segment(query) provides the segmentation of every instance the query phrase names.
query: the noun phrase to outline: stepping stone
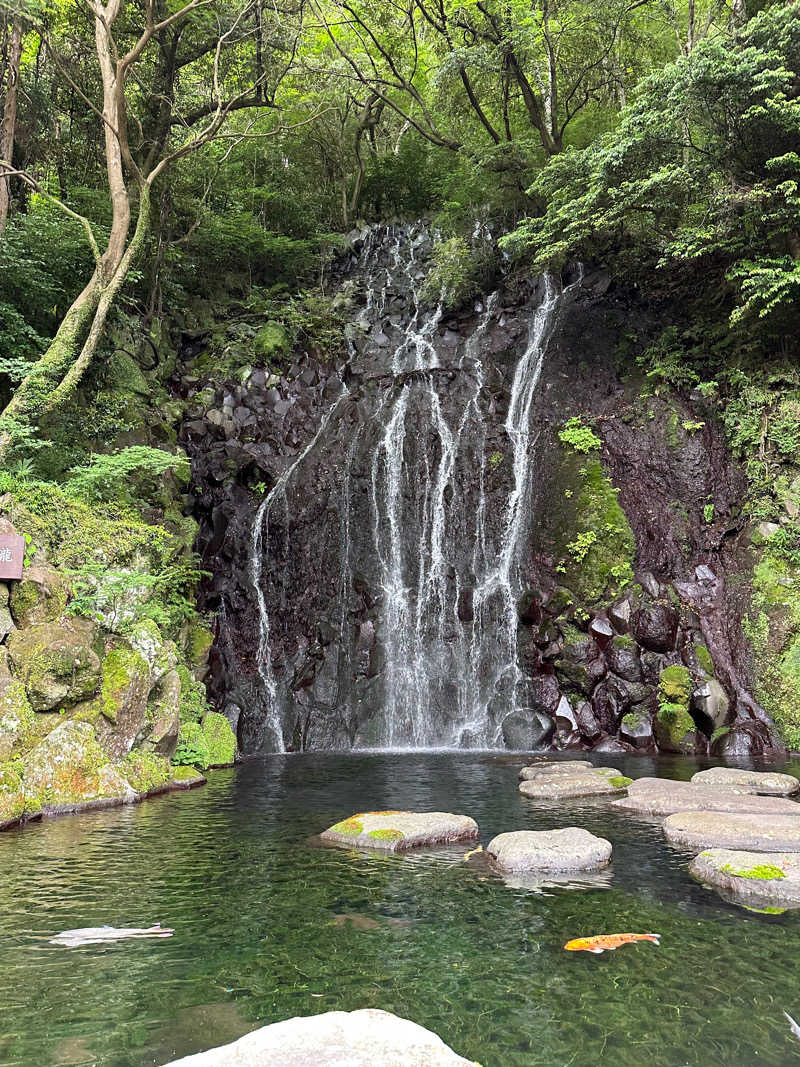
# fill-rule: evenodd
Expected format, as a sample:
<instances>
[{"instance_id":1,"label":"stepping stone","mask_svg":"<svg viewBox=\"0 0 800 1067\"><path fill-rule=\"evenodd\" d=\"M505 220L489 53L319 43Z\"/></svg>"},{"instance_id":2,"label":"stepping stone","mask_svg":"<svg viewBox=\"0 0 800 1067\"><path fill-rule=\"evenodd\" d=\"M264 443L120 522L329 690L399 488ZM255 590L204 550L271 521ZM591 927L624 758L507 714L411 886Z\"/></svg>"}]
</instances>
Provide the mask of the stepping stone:
<instances>
[{"instance_id":1,"label":"stepping stone","mask_svg":"<svg viewBox=\"0 0 800 1067\"><path fill-rule=\"evenodd\" d=\"M321 842L353 848L367 848L393 852L399 852L414 848L454 842L475 840L479 835L479 830L476 822L467 816L438 812L385 811L355 814L324 831L320 836Z\"/></svg>"},{"instance_id":2,"label":"stepping stone","mask_svg":"<svg viewBox=\"0 0 800 1067\"><path fill-rule=\"evenodd\" d=\"M611 858L612 846L607 840L595 836L581 828L570 827L547 831L519 831L502 833L494 838L487 847L486 851L498 871L516 873L530 872L543 873L557 873L592 870L605 866Z\"/></svg>"},{"instance_id":3,"label":"stepping stone","mask_svg":"<svg viewBox=\"0 0 800 1067\"><path fill-rule=\"evenodd\" d=\"M538 776L533 779L520 782L519 790L522 795L530 799L564 799L589 796L622 796L631 780L622 776L617 772L612 776L596 771L584 771L570 776L548 775Z\"/></svg>"},{"instance_id":4,"label":"stepping stone","mask_svg":"<svg viewBox=\"0 0 800 1067\"><path fill-rule=\"evenodd\" d=\"M735 768L715 767L696 773L692 778L692 783L716 788L744 793L768 795L788 795L800 791L800 780L791 775L774 772L760 772Z\"/></svg>"},{"instance_id":5,"label":"stepping stone","mask_svg":"<svg viewBox=\"0 0 800 1067\"><path fill-rule=\"evenodd\" d=\"M709 811L800 816L800 804L784 798L737 793L682 781L646 777L635 780L629 787L627 797L614 802L614 806L639 814L658 816L665 816L682 812L696 812Z\"/></svg>"},{"instance_id":6,"label":"stepping stone","mask_svg":"<svg viewBox=\"0 0 800 1067\"><path fill-rule=\"evenodd\" d=\"M755 907L800 907L800 854L787 852L764 853L721 849L710 849L703 852L692 861L689 868L691 874L700 881L720 891L722 895L743 904Z\"/></svg>"},{"instance_id":7,"label":"stepping stone","mask_svg":"<svg viewBox=\"0 0 800 1067\"><path fill-rule=\"evenodd\" d=\"M529 780L541 775L550 775L569 776L593 770L593 765L588 761L564 761L562 762L544 762L523 767L519 773L520 780Z\"/></svg>"},{"instance_id":8,"label":"stepping stone","mask_svg":"<svg viewBox=\"0 0 800 1067\"><path fill-rule=\"evenodd\" d=\"M703 812L672 814L664 820L663 829L668 840L677 845L702 849L715 847L766 852L774 851L800 852L800 820L796 816Z\"/></svg>"},{"instance_id":9,"label":"stepping stone","mask_svg":"<svg viewBox=\"0 0 800 1067\"><path fill-rule=\"evenodd\" d=\"M377 1009L363 1009L350 1012L337 1011L286 1020L263 1027L244 1036L233 1043L173 1061L166 1067L302 1067L332 1065L343 1067L455 1067L478 1067L474 1063L458 1055L436 1035L416 1023Z\"/></svg>"}]
</instances>

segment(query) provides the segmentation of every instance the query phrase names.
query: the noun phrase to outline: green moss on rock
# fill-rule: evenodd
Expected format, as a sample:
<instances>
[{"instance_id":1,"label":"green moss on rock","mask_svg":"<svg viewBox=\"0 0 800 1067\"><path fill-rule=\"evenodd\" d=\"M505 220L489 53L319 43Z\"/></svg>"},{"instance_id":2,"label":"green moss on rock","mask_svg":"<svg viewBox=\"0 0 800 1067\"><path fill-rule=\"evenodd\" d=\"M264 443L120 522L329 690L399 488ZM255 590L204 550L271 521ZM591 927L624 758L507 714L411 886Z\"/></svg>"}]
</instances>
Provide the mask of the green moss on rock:
<instances>
[{"instance_id":1,"label":"green moss on rock","mask_svg":"<svg viewBox=\"0 0 800 1067\"><path fill-rule=\"evenodd\" d=\"M330 832L350 836L357 836L363 832L363 823L357 817L351 817L341 821L330 828Z\"/></svg>"},{"instance_id":2,"label":"green moss on rock","mask_svg":"<svg viewBox=\"0 0 800 1067\"><path fill-rule=\"evenodd\" d=\"M0 828L14 823L20 819L25 812L25 799L22 781L18 763L5 762L0 764Z\"/></svg>"},{"instance_id":3,"label":"green moss on rock","mask_svg":"<svg viewBox=\"0 0 800 1067\"><path fill-rule=\"evenodd\" d=\"M405 835L402 831L391 828L369 830L367 836L380 840L393 841L397 841L403 839Z\"/></svg>"},{"instance_id":4,"label":"green moss on rock","mask_svg":"<svg viewBox=\"0 0 800 1067\"><path fill-rule=\"evenodd\" d=\"M279 362L291 352L291 339L285 327L280 322L270 321L258 331L253 341L253 351L256 358L259 362L270 364Z\"/></svg>"},{"instance_id":5,"label":"green moss on rock","mask_svg":"<svg viewBox=\"0 0 800 1067\"><path fill-rule=\"evenodd\" d=\"M220 713L208 711L205 715L201 724L202 734L205 740L209 757L209 762L207 766L223 765L232 763L235 757L237 744L232 728L225 716Z\"/></svg>"},{"instance_id":6,"label":"green moss on rock","mask_svg":"<svg viewBox=\"0 0 800 1067\"><path fill-rule=\"evenodd\" d=\"M173 776L172 769L168 759L151 752L140 750L134 750L117 763L117 769L137 793L146 793L162 787L168 783Z\"/></svg>"},{"instance_id":7,"label":"green moss on rock","mask_svg":"<svg viewBox=\"0 0 800 1067\"><path fill-rule=\"evenodd\" d=\"M190 766L205 770L210 764L211 760L207 742L200 723L190 722L181 725L178 743L172 759L173 763L179 766Z\"/></svg>"},{"instance_id":8,"label":"green moss on rock","mask_svg":"<svg viewBox=\"0 0 800 1067\"><path fill-rule=\"evenodd\" d=\"M687 667L680 665L672 665L662 671L659 680L658 695L659 703L656 721L656 733L659 746L670 751L684 751L693 748L691 738L697 729L689 710L692 688L692 677Z\"/></svg>"},{"instance_id":9,"label":"green moss on rock","mask_svg":"<svg viewBox=\"0 0 800 1067\"><path fill-rule=\"evenodd\" d=\"M0 679L0 763L22 754L36 737L36 715L29 702L23 683L17 679L9 677Z\"/></svg>"},{"instance_id":10,"label":"green moss on rock","mask_svg":"<svg viewBox=\"0 0 800 1067\"><path fill-rule=\"evenodd\" d=\"M103 661L101 678L100 709L105 718L110 722L116 724L123 704L128 700L131 688L142 680L149 677L149 668L147 663L138 652L130 648L118 647L110 651Z\"/></svg>"},{"instance_id":11,"label":"green moss on rock","mask_svg":"<svg viewBox=\"0 0 800 1067\"><path fill-rule=\"evenodd\" d=\"M616 788L627 788L632 783L632 779L624 776L617 776L613 777L608 777L609 784Z\"/></svg>"},{"instance_id":12,"label":"green moss on rock","mask_svg":"<svg viewBox=\"0 0 800 1067\"><path fill-rule=\"evenodd\" d=\"M715 672L713 660L709 651L705 644L697 644L694 648L697 661L702 670L708 674L713 676Z\"/></svg>"},{"instance_id":13,"label":"green moss on rock","mask_svg":"<svg viewBox=\"0 0 800 1067\"><path fill-rule=\"evenodd\" d=\"M9 656L16 675L23 680L31 705L35 711L45 711L55 708L70 707L92 696L96 692L101 662L93 647L97 634L96 626L86 620L73 619L68 622L39 624L11 634L8 641Z\"/></svg>"},{"instance_id":14,"label":"green moss on rock","mask_svg":"<svg viewBox=\"0 0 800 1067\"><path fill-rule=\"evenodd\" d=\"M769 864L761 864L748 868L737 869L729 864L725 864L720 869L726 873L745 879L767 880L784 879L786 876L785 872L775 865Z\"/></svg>"}]
</instances>

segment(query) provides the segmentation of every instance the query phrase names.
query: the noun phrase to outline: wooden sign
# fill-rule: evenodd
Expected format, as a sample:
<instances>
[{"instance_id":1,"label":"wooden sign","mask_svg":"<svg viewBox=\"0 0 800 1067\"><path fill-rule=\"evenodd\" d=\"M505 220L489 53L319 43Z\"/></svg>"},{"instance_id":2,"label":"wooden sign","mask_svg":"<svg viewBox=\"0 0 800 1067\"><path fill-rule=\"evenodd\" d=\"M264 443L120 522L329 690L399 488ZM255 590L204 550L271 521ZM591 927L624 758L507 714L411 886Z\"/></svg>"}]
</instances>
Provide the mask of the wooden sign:
<instances>
[{"instance_id":1,"label":"wooden sign","mask_svg":"<svg viewBox=\"0 0 800 1067\"><path fill-rule=\"evenodd\" d=\"M4 580L11 579L21 579L23 572L23 563L25 552L25 541L23 536L11 534L0 534L0 579Z\"/></svg>"}]
</instances>

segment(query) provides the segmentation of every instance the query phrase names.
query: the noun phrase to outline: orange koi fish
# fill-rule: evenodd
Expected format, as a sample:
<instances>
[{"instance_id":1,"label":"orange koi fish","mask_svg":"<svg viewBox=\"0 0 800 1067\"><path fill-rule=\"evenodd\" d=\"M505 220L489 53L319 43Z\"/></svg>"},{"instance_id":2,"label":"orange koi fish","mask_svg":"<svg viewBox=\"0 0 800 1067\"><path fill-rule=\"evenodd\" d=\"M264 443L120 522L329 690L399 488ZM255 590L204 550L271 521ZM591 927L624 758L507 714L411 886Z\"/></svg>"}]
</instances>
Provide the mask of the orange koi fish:
<instances>
[{"instance_id":1,"label":"orange koi fish","mask_svg":"<svg viewBox=\"0 0 800 1067\"><path fill-rule=\"evenodd\" d=\"M625 944L641 941L649 941L659 946L660 934L647 933L643 934L629 933L599 935L571 940L564 945L565 951L586 951L598 954L606 950L611 951Z\"/></svg>"}]
</instances>

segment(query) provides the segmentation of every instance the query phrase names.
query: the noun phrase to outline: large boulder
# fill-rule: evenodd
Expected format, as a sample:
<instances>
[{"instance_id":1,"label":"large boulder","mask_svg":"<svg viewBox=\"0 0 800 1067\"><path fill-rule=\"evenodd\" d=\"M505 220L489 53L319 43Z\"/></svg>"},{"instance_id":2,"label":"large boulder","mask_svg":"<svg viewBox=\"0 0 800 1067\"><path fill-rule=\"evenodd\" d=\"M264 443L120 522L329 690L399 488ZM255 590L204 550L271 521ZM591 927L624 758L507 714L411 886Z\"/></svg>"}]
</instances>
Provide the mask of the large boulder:
<instances>
[{"instance_id":1,"label":"large boulder","mask_svg":"<svg viewBox=\"0 0 800 1067\"><path fill-rule=\"evenodd\" d=\"M486 850L496 868L502 872L520 873L535 872L562 872L592 870L605 866L611 858L612 846L606 839L596 837L582 828L568 827L549 831L518 831L502 833L491 840Z\"/></svg>"},{"instance_id":2,"label":"large boulder","mask_svg":"<svg viewBox=\"0 0 800 1067\"><path fill-rule=\"evenodd\" d=\"M295 1018L261 1028L228 1045L174 1061L166 1067L472 1067L479 1067L456 1054L433 1033L414 1023L378 1009L364 1009L351 1012L336 1011L308 1017Z\"/></svg>"},{"instance_id":3,"label":"large boulder","mask_svg":"<svg viewBox=\"0 0 800 1067\"><path fill-rule=\"evenodd\" d=\"M637 813L656 816L666 816L680 812L696 812L711 811L762 814L766 816L777 814L800 817L800 804L779 797L754 796L681 781L648 777L643 777L632 782L628 789L628 797L616 802L615 806Z\"/></svg>"},{"instance_id":4,"label":"large boulder","mask_svg":"<svg viewBox=\"0 0 800 1067\"><path fill-rule=\"evenodd\" d=\"M552 737L555 727L554 720L543 712L528 708L522 708L510 713L502 720L502 731L504 742L507 748L520 751L533 751L545 748Z\"/></svg>"},{"instance_id":5,"label":"large boulder","mask_svg":"<svg viewBox=\"0 0 800 1067\"><path fill-rule=\"evenodd\" d=\"M629 636L616 636L610 643L605 651L606 658L609 668L614 674L627 681L639 683L642 679L642 672L639 651L635 643Z\"/></svg>"},{"instance_id":6,"label":"large boulder","mask_svg":"<svg viewBox=\"0 0 800 1067\"><path fill-rule=\"evenodd\" d=\"M716 733L711 745L711 754L716 757L728 760L733 759L745 759L756 760L785 750L781 748L780 743L765 724L757 720L737 721L729 727L722 727Z\"/></svg>"},{"instance_id":7,"label":"large boulder","mask_svg":"<svg viewBox=\"0 0 800 1067\"><path fill-rule=\"evenodd\" d=\"M479 836L478 827L474 820L466 816L440 812L385 811L381 812L368 812L356 814L334 825L320 835L322 842L351 848L356 847L398 852L417 847L429 846L458 841L471 841Z\"/></svg>"},{"instance_id":8,"label":"large boulder","mask_svg":"<svg viewBox=\"0 0 800 1067\"><path fill-rule=\"evenodd\" d=\"M16 675L22 679L31 705L35 711L48 711L52 709L69 708L93 695L98 685L100 670L100 658L96 650L98 633L96 625L89 620L76 618L58 623L41 623L11 634L8 643L10 661Z\"/></svg>"},{"instance_id":9,"label":"large boulder","mask_svg":"<svg viewBox=\"0 0 800 1067\"><path fill-rule=\"evenodd\" d=\"M50 733L26 756L23 780L27 803L39 803L45 812L54 813L65 812L83 808L130 802L136 799L136 794L129 784L109 762L108 757L97 741L93 728L87 723L67 720Z\"/></svg>"},{"instance_id":10,"label":"large boulder","mask_svg":"<svg viewBox=\"0 0 800 1067\"><path fill-rule=\"evenodd\" d=\"M724 896L746 906L757 908L800 908L800 853L765 853L719 849L710 849L702 852L690 863L689 872L701 882L716 889Z\"/></svg>"},{"instance_id":11,"label":"large boulder","mask_svg":"<svg viewBox=\"0 0 800 1067\"><path fill-rule=\"evenodd\" d=\"M646 649L656 652L666 652L674 650L678 631L679 619L677 611L669 603L661 601L643 603L632 616L631 631L636 641Z\"/></svg>"},{"instance_id":12,"label":"large boulder","mask_svg":"<svg viewBox=\"0 0 800 1067\"><path fill-rule=\"evenodd\" d=\"M692 698L692 709L710 733L728 724L733 716L730 701L721 683L714 678L707 678L694 691Z\"/></svg>"},{"instance_id":13,"label":"large boulder","mask_svg":"<svg viewBox=\"0 0 800 1067\"><path fill-rule=\"evenodd\" d=\"M793 815L773 815L708 812L692 812L670 815L664 821L663 830L670 843L689 848L700 849L715 847L763 852L777 851L800 852L800 818Z\"/></svg>"},{"instance_id":14,"label":"large boulder","mask_svg":"<svg viewBox=\"0 0 800 1067\"><path fill-rule=\"evenodd\" d=\"M13 619L18 627L23 628L44 623L55 622L63 616L69 599L70 592L69 585L61 574L53 567L45 564L28 566L24 571L22 579L13 585L10 597L10 608Z\"/></svg>"},{"instance_id":15,"label":"large boulder","mask_svg":"<svg viewBox=\"0 0 800 1067\"><path fill-rule=\"evenodd\" d=\"M622 718L619 730L621 738L638 749L651 749L654 745L654 734L650 715L646 708L639 707L627 712Z\"/></svg>"},{"instance_id":16,"label":"large boulder","mask_svg":"<svg viewBox=\"0 0 800 1067\"><path fill-rule=\"evenodd\" d=\"M766 772L724 767L714 767L695 773L691 780L695 784L713 788L719 791L733 791L741 793L753 793L768 796L786 796L800 791L800 781L792 775L770 771Z\"/></svg>"}]
</instances>

